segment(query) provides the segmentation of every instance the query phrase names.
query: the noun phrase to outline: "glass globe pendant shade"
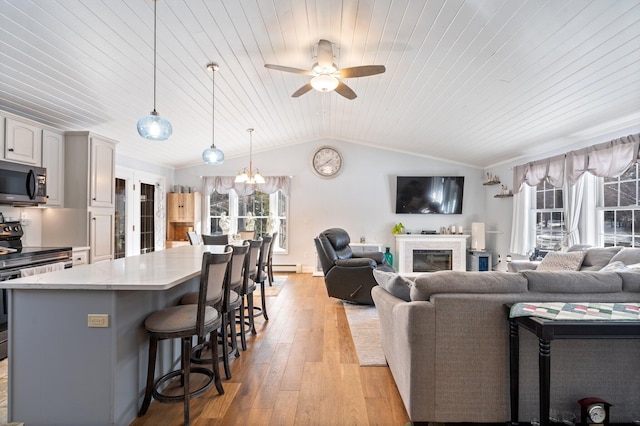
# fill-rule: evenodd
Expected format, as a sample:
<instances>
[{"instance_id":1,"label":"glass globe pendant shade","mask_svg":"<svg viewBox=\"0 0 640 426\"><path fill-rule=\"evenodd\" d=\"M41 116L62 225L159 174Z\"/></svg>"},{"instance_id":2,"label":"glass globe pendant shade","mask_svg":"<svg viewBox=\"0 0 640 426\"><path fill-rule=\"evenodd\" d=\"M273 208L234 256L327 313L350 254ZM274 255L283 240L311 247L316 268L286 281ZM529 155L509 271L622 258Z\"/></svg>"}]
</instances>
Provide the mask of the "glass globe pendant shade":
<instances>
[{"instance_id":1,"label":"glass globe pendant shade","mask_svg":"<svg viewBox=\"0 0 640 426\"><path fill-rule=\"evenodd\" d=\"M334 90L338 86L339 82L337 78L330 75L325 74L321 74L311 79L310 83L313 88L319 91L325 92Z\"/></svg>"},{"instance_id":2,"label":"glass globe pendant shade","mask_svg":"<svg viewBox=\"0 0 640 426\"><path fill-rule=\"evenodd\" d=\"M168 139L172 134L172 125L168 120L162 117L154 110L150 114L139 119L137 123L137 130L140 136L153 141L163 141Z\"/></svg>"},{"instance_id":3,"label":"glass globe pendant shade","mask_svg":"<svg viewBox=\"0 0 640 426\"><path fill-rule=\"evenodd\" d=\"M203 151L202 155L203 161L204 159L205 164L218 165L223 163L224 159L224 153L219 149L212 145L211 147Z\"/></svg>"}]
</instances>

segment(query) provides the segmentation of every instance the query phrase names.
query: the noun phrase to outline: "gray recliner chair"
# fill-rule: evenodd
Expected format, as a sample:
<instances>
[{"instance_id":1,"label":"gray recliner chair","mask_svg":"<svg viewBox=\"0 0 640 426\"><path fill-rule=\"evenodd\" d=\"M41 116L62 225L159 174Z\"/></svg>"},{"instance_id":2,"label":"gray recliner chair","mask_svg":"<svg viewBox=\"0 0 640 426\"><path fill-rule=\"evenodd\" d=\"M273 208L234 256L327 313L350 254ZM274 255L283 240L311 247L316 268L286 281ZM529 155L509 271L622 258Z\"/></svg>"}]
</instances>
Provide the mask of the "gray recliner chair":
<instances>
[{"instance_id":1,"label":"gray recliner chair","mask_svg":"<svg viewBox=\"0 0 640 426\"><path fill-rule=\"evenodd\" d=\"M320 233L314 240L317 252L323 271L325 283L329 296L356 303L365 304L373 304L371 289L377 285L373 275L373 269L395 272L393 267L387 263L383 253L379 252L353 253L349 245L350 241L349 234L342 228L331 228Z\"/></svg>"}]
</instances>

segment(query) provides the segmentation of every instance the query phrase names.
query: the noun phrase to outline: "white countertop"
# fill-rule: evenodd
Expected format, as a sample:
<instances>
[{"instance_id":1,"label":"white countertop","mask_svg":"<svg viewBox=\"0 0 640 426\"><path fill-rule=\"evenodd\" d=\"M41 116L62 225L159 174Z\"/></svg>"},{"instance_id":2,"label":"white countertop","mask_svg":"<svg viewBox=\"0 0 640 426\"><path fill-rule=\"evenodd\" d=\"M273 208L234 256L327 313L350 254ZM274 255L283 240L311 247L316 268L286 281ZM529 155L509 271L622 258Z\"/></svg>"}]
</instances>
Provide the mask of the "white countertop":
<instances>
[{"instance_id":1,"label":"white countertop","mask_svg":"<svg viewBox=\"0 0 640 426\"><path fill-rule=\"evenodd\" d=\"M0 282L0 288L13 289L50 289L73 290L166 290L200 274L202 261L202 254L207 251L214 252L220 252L225 246L193 246L189 245L120 259L78 266L60 271Z\"/></svg>"}]
</instances>

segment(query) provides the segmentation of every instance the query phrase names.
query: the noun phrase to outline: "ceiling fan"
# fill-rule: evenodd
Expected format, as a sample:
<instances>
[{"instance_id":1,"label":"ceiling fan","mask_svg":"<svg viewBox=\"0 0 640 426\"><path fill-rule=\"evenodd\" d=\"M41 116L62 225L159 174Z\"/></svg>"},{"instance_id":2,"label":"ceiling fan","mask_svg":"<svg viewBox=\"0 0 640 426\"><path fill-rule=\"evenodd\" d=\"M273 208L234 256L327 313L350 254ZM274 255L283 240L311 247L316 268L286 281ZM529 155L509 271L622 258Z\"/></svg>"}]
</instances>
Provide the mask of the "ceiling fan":
<instances>
[{"instance_id":1,"label":"ceiling fan","mask_svg":"<svg viewBox=\"0 0 640 426\"><path fill-rule=\"evenodd\" d=\"M333 61L334 56L332 43L324 39L320 39L318 45L317 63L314 64L311 70L307 70L291 67L269 64L263 65L267 68L281 71L313 76L311 80L292 94L292 97L298 97L308 92L313 88L323 92L334 90L342 96L348 99L354 99L358 96L351 88L337 78L352 78L369 76L384 73L386 69L383 65L367 65L338 69L336 65Z\"/></svg>"}]
</instances>

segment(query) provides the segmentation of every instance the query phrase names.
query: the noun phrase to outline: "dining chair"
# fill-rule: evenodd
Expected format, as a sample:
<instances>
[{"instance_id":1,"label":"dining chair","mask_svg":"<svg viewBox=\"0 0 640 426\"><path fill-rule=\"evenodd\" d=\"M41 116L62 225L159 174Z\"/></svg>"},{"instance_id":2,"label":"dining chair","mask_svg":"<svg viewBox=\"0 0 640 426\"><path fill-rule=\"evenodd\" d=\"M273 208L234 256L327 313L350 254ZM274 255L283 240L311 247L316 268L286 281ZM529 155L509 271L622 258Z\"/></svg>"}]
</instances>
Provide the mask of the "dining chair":
<instances>
[{"instance_id":1,"label":"dining chair","mask_svg":"<svg viewBox=\"0 0 640 426\"><path fill-rule=\"evenodd\" d=\"M188 231L187 234L188 239L190 243L190 245L199 245L201 244L200 239L196 231Z\"/></svg>"},{"instance_id":2,"label":"dining chair","mask_svg":"<svg viewBox=\"0 0 640 426\"><path fill-rule=\"evenodd\" d=\"M229 244L229 238L228 234L221 234L209 235L203 234L202 237L202 241L204 245L225 245Z\"/></svg>"},{"instance_id":3,"label":"dining chair","mask_svg":"<svg viewBox=\"0 0 640 426\"><path fill-rule=\"evenodd\" d=\"M224 393L220 377L217 344L211 345L212 358L210 368L192 366L191 357L192 351L201 349L201 345L192 346L192 337L197 337L199 342L204 340L208 334L212 342L217 342L217 329L222 325L222 314L206 302L210 294L221 294L233 252L231 248L227 248L224 253L203 253L202 266L197 297L197 304L188 304L173 306L154 312L145 319L144 324L150 337L146 389L139 416L143 416L148 410L152 397L160 402L174 403L182 401L184 405L184 424L189 425L189 412L190 400L203 394L214 385L220 395ZM180 368L169 372L154 380L158 342L167 339L181 339L181 357ZM192 374L204 375L206 379L203 384L192 391L190 385ZM183 390L178 394L169 394L166 389L173 388L174 379L179 379L179 386Z\"/></svg>"},{"instance_id":4,"label":"dining chair","mask_svg":"<svg viewBox=\"0 0 640 426\"><path fill-rule=\"evenodd\" d=\"M241 239L244 240L253 240L255 237L255 231L250 231L242 230L237 232L239 234Z\"/></svg>"}]
</instances>

